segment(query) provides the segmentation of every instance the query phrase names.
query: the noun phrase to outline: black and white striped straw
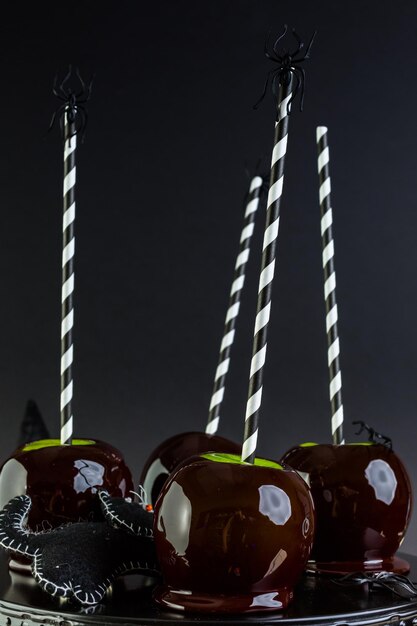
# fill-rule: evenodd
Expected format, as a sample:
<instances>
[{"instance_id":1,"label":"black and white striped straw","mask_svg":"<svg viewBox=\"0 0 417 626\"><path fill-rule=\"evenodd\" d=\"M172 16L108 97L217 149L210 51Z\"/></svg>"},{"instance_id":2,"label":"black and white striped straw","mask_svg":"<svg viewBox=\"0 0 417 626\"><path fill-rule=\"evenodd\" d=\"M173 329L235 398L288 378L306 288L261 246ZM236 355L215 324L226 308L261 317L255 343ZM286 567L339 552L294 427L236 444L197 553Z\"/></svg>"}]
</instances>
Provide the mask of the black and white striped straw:
<instances>
[{"instance_id":1,"label":"black and white striped straw","mask_svg":"<svg viewBox=\"0 0 417 626\"><path fill-rule=\"evenodd\" d=\"M326 310L326 326L328 346L328 363L330 382L329 388L331 407L331 427L333 442L336 445L345 443L343 435L343 425L344 419L342 397L342 383L339 356L340 356L340 348L337 324L338 314L336 299L336 278L334 262L334 243L332 229L331 184L329 170L329 153L327 131L327 127L319 126L316 131L318 155L319 190L321 218L322 260L324 275L324 294Z\"/></svg>"},{"instance_id":2,"label":"black and white striped straw","mask_svg":"<svg viewBox=\"0 0 417 626\"><path fill-rule=\"evenodd\" d=\"M224 398L226 377L229 370L231 351L235 336L235 326L239 312L241 295L244 287L246 266L250 255L250 243L254 230L256 215L259 204L263 180L261 176L254 176L251 181L248 196L248 200L245 207L244 220L231 288L219 356L209 408L208 420L205 431L208 434L215 434L218 430L220 419L220 409Z\"/></svg>"},{"instance_id":3,"label":"black and white striped straw","mask_svg":"<svg viewBox=\"0 0 417 626\"><path fill-rule=\"evenodd\" d=\"M63 241L62 264L61 327L61 394L60 398L61 420L60 440L62 445L71 444L73 432L73 411L72 407L73 391L73 374L72 370L73 358L73 341L74 307L73 301L74 287L74 263L75 241L74 233L76 166L75 157L77 140L74 123L68 121L68 110L66 109L64 115L64 169L63 192Z\"/></svg>"},{"instance_id":4,"label":"black and white striped straw","mask_svg":"<svg viewBox=\"0 0 417 626\"><path fill-rule=\"evenodd\" d=\"M254 463L258 434L258 423L262 397L263 383L263 376L267 347L267 335L271 309L272 286L275 270L276 247L279 227L280 207L284 176L284 168L288 136L288 120L289 106L292 96L293 77L291 73L287 80L279 84L278 101L278 111L272 155L265 229L263 242L261 270L258 291L257 312L255 321L253 346L245 420L245 425L241 461L250 463Z\"/></svg>"}]
</instances>

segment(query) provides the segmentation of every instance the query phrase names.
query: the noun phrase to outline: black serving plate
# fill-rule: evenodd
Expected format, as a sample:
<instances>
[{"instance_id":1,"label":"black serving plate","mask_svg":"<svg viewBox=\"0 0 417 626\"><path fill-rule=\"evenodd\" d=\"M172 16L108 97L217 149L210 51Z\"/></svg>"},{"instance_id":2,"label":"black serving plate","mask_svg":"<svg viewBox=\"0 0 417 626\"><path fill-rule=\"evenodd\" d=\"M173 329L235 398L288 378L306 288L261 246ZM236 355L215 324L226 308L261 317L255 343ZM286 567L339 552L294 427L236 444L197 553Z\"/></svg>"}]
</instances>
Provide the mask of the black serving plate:
<instances>
[{"instance_id":1,"label":"black serving plate","mask_svg":"<svg viewBox=\"0 0 417 626\"><path fill-rule=\"evenodd\" d=\"M344 626L351 625L406 626L417 625L417 599L404 600L387 590L369 590L367 585L353 588L336 585L330 577L305 575L296 589L295 598L287 610L266 615L234 616L215 615L211 616L186 615L159 609L152 601L153 580L134 576L126 576L118 581L104 603L90 613L65 601L50 597L39 588L30 576L9 572L5 555L0 555L0 626L77 626L90 624L97 626L111 625L172 626L176 624L191 625L220 625L271 624L309 626L331 625ZM417 557L404 555L411 565L410 580L417 580Z\"/></svg>"}]
</instances>

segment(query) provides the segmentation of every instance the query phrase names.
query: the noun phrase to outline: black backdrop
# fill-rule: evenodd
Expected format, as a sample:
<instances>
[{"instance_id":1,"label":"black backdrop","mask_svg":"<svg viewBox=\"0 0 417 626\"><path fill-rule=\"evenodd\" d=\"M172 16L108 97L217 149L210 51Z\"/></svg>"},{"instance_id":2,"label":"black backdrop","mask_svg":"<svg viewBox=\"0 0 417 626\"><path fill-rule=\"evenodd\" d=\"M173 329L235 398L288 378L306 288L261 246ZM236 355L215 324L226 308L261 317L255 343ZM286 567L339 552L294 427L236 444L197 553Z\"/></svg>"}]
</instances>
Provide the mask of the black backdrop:
<instances>
[{"instance_id":1,"label":"black backdrop","mask_svg":"<svg viewBox=\"0 0 417 626\"><path fill-rule=\"evenodd\" d=\"M13 450L26 399L35 398L53 435L59 430L59 330L62 155L58 130L44 137L56 103L50 91L55 72L64 72L69 62L78 64L84 76L96 71L87 136L78 153L76 245L75 414L77 435L103 438L123 450L137 478L146 455L163 439L179 431L204 428L240 227L246 183L245 164L252 168L262 154L269 160L275 115L270 95L256 112L252 110L270 66L262 54L266 31L279 32L285 22L296 27L305 40L318 28L306 83L305 113L294 112L291 123L259 448L259 454L276 458L300 440L330 441L315 139L315 125L329 125L344 399L348 440L356 440L350 421L362 418L390 436L416 483L417 320L417 191L416 120L417 4L412 1L319 2L279 0L181 0L152 2L74 0L70 2L9 3L2 7L0 47L1 106L0 231L0 375L1 457ZM240 439L245 405L263 218L258 224L224 404L222 434ZM412 525L404 546L416 554L417 527Z\"/></svg>"}]
</instances>

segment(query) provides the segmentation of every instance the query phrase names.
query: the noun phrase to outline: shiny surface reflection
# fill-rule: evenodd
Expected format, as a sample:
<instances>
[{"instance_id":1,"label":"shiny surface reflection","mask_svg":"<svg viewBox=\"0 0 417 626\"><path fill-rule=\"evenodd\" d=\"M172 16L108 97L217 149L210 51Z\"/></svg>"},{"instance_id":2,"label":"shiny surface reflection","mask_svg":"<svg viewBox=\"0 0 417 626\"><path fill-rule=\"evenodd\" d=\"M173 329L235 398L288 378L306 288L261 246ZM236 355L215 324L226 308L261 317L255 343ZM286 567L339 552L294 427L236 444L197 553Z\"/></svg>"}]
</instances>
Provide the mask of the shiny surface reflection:
<instances>
[{"instance_id":1,"label":"shiny surface reflection","mask_svg":"<svg viewBox=\"0 0 417 626\"><path fill-rule=\"evenodd\" d=\"M165 533L166 541L170 543L174 551L178 557L184 556L188 547L191 519L191 502L184 493L181 486L175 480L162 503L157 521L157 527L159 531ZM180 501L182 506L177 506Z\"/></svg>"},{"instance_id":2,"label":"shiny surface reflection","mask_svg":"<svg viewBox=\"0 0 417 626\"><path fill-rule=\"evenodd\" d=\"M5 554L0 553L0 624L20 625L23 621L27 626L53 625L116 626L179 626L196 626L201 623L207 626L253 626L261 624L275 626L314 626L325 624L389 624L410 623L417 618L417 600L405 600L388 591L370 592L366 585L349 593L345 588L334 584L330 576L303 576L294 591L294 599L286 610L271 604L282 600L276 592L254 595L251 611L256 611L256 603L261 604L261 612L264 605L270 605L271 614L243 616L216 614L199 619L196 615L167 609L163 610L152 601L152 587L147 584L157 582L138 576L124 576L114 584L112 594L94 610L95 615L83 616L90 611L70 603L64 602L46 593L28 576L10 575ZM413 564L410 580L417 580L417 557L408 557ZM206 597L207 601L215 611L215 598Z\"/></svg>"},{"instance_id":3,"label":"shiny surface reflection","mask_svg":"<svg viewBox=\"0 0 417 626\"><path fill-rule=\"evenodd\" d=\"M0 471L0 509L15 495L27 494L33 500L28 522L31 530L38 530L72 521L95 519L102 519L99 505L95 494L98 488L106 488L112 496L127 497L133 489L133 483L131 475L120 452L105 442L94 441L89 445L49 445L33 449L19 448L11 459L7 460Z\"/></svg>"},{"instance_id":4,"label":"shiny surface reflection","mask_svg":"<svg viewBox=\"0 0 417 626\"><path fill-rule=\"evenodd\" d=\"M152 453L147 460L145 464L140 477L140 482L154 505L163 487L169 476L178 466L191 457L198 454L212 451L227 452L239 454L241 446L229 440L217 435L211 435L201 432L186 432L174 436L161 443Z\"/></svg>"},{"instance_id":5,"label":"shiny surface reflection","mask_svg":"<svg viewBox=\"0 0 417 626\"><path fill-rule=\"evenodd\" d=\"M291 515L291 503L289 498L285 491L280 488L273 485L262 485L259 489L260 498L259 509L260 513L267 516L273 523L280 526L285 524L289 519Z\"/></svg>"},{"instance_id":6,"label":"shiny surface reflection","mask_svg":"<svg viewBox=\"0 0 417 626\"><path fill-rule=\"evenodd\" d=\"M369 483L374 490L376 499L380 500L389 506L393 502L398 484L394 472L390 466L385 460L377 459L370 462L365 470L365 475Z\"/></svg>"},{"instance_id":7,"label":"shiny surface reflection","mask_svg":"<svg viewBox=\"0 0 417 626\"><path fill-rule=\"evenodd\" d=\"M356 562L355 567L365 568L367 563L380 562L393 556L398 548L406 531L411 511L412 498L410 481L402 462L392 450L380 444L359 444L336 446L324 444L293 448L282 459L295 469L308 474L316 511L317 529L312 558L320 562Z\"/></svg>"},{"instance_id":8,"label":"shiny surface reflection","mask_svg":"<svg viewBox=\"0 0 417 626\"><path fill-rule=\"evenodd\" d=\"M276 610L287 605L292 596L292 588L302 572L311 550L314 527L314 516L312 500L307 486L294 471L236 463L218 462L196 457L177 471L166 484L156 504L154 533L156 546L165 584L156 591L156 599L161 605L179 610L205 612L243 612Z\"/></svg>"},{"instance_id":9,"label":"shiny surface reflection","mask_svg":"<svg viewBox=\"0 0 417 626\"><path fill-rule=\"evenodd\" d=\"M95 494L97 491L97 487L103 486L104 478L105 468L102 464L84 459L74 461L74 467L79 471L74 478L73 486L76 493L82 493L91 488Z\"/></svg>"}]
</instances>

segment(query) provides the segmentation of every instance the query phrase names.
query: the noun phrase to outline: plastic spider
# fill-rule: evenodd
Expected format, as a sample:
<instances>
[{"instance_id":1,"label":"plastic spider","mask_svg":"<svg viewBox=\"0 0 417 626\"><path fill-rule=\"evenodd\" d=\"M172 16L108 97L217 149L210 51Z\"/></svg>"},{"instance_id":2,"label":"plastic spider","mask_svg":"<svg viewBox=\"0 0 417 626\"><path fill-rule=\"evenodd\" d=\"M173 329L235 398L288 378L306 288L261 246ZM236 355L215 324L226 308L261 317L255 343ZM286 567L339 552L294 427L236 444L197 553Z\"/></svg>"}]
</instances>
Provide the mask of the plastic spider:
<instances>
[{"instance_id":1,"label":"plastic spider","mask_svg":"<svg viewBox=\"0 0 417 626\"><path fill-rule=\"evenodd\" d=\"M357 572L346 575L339 579L332 579L332 583L342 586L359 586L368 584L371 592L379 588L387 589L399 597L407 599L414 599L417 595L417 588L415 583L405 576L388 572L364 573L366 572Z\"/></svg>"},{"instance_id":2,"label":"plastic spider","mask_svg":"<svg viewBox=\"0 0 417 626\"><path fill-rule=\"evenodd\" d=\"M65 116L67 117L68 127L68 136L63 139L70 139L74 136L81 133L83 139L88 120L88 114L85 105L90 100L93 78L92 76L87 86L81 77L78 67L75 71L75 75L78 80L80 87L79 91L74 91L68 84L73 72L71 64L69 70L59 86L57 84L57 76L55 76L52 92L63 103L53 114L49 128L51 130L58 116L61 130L64 136L64 126Z\"/></svg>"},{"instance_id":3,"label":"plastic spider","mask_svg":"<svg viewBox=\"0 0 417 626\"><path fill-rule=\"evenodd\" d=\"M295 85L290 99L287 104L287 114L290 114L290 105L301 89L300 106L300 112L303 108L305 83L305 73L304 69L300 64L309 59L310 51L316 35L316 30L313 34L306 49L304 56L300 56L304 44L299 36L293 28L292 33L297 43L297 48L292 51L283 48L281 52L278 49L278 44L285 36L289 27L285 24L283 33L277 38L271 49L270 44L270 32L268 35L265 44L264 51L266 58L278 65L268 72L263 92L260 98L254 106L256 109L265 97L269 80L271 79L273 93L276 99L278 95L277 83L279 85L288 86L293 78Z\"/></svg>"},{"instance_id":4,"label":"plastic spider","mask_svg":"<svg viewBox=\"0 0 417 626\"><path fill-rule=\"evenodd\" d=\"M379 443L385 446L392 450L392 439L378 432L363 421L353 421L352 424L355 425L359 425L360 427L358 431L354 434L360 435L364 430L368 433L368 441L375 443Z\"/></svg>"}]
</instances>

